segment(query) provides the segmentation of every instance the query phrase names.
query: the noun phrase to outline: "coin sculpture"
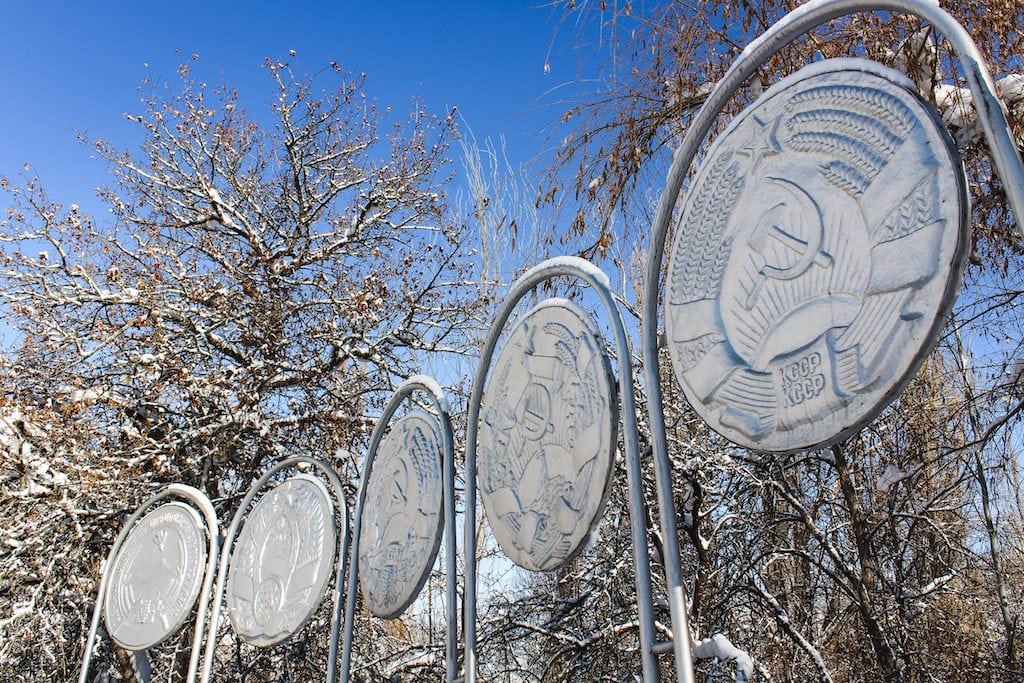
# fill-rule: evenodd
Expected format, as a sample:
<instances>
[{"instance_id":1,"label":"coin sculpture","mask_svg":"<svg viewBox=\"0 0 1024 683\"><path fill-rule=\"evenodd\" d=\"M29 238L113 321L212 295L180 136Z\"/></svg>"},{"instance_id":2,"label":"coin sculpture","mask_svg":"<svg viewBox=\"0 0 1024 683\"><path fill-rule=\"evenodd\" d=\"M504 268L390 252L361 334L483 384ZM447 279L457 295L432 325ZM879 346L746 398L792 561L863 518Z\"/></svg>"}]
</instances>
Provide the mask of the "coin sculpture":
<instances>
[{"instance_id":1,"label":"coin sculpture","mask_svg":"<svg viewBox=\"0 0 1024 683\"><path fill-rule=\"evenodd\" d=\"M363 525L358 551L359 577L365 604L375 616L388 619L397 618L413 602L427 579L439 548L443 530L441 465L442 441L437 420L417 410L396 421L378 447L367 485Z\"/></svg>"},{"instance_id":2,"label":"coin sculpture","mask_svg":"<svg viewBox=\"0 0 1024 683\"><path fill-rule=\"evenodd\" d=\"M190 614L200 591L207 554L205 535L199 514L192 508L177 501L159 506L146 514L129 532L113 563L109 576L110 587L104 599L104 619L108 632L115 642L129 650L144 650L157 645L177 630Z\"/></svg>"},{"instance_id":3,"label":"coin sculpture","mask_svg":"<svg viewBox=\"0 0 1024 683\"><path fill-rule=\"evenodd\" d=\"M230 563L227 587L228 614L234 630L245 641L258 647L267 647L283 641L298 631L314 612L324 597L334 565L336 534L333 506L329 491L319 478L300 474L287 479L261 498L249 513L235 546Z\"/></svg>"},{"instance_id":4,"label":"coin sculpture","mask_svg":"<svg viewBox=\"0 0 1024 683\"><path fill-rule=\"evenodd\" d=\"M586 313L567 300L549 299L528 312L512 331L495 364L482 402L478 461L480 493L489 524L504 553L517 564L532 571L551 571L567 563L581 549L600 516L607 497L613 464L618 422L617 397L609 363L596 330Z\"/></svg>"},{"instance_id":5,"label":"coin sculpture","mask_svg":"<svg viewBox=\"0 0 1024 683\"><path fill-rule=\"evenodd\" d=\"M829 445L854 433L881 411L911 378L936 338L959 285L968 236L965 184L958 155L936 112L920 98L906 77L866 60L844 59L817 63L778 83L735 119L711 147L689 191L671 249L666 298L666 333L675 372L691 405L715 430L735 443L755 450L785 452Z\"/></svg>"}]
</instances>

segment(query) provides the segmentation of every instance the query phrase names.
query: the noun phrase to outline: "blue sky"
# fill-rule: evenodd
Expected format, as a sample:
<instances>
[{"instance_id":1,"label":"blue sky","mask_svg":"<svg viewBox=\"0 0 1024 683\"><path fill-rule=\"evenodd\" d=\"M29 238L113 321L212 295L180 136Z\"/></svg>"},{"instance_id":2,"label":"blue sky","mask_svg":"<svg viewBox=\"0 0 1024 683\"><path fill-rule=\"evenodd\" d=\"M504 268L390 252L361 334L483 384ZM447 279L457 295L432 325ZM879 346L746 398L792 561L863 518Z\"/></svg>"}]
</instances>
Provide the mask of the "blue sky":
<instances>
[{"instance_id":1,"label":"blue sky","mask_svg":"<svg viewBox=\"0 0 1024 683\"><path fill-rule=\"evenodd\" d=\"M294 49L296 71L315 73L334 61L348 71L367 74L366 92L381 104L403 112L416 94L438 115L455 105L478 140L504 138L511 164L528 164L546 141L546 128L564 112L558 107L540 105L558 99L562 88L576 81L578 59L571 46L572 28L553 41L561 11L545 6L548 0L503 0L256 2L149 2L16 2L4 6L0 59L0 175L15 178L29 162L52 198L95 214L102 209L92 190L110 179L105 166L75 135L79 131L129 149L137 138L135 126L124 121L124 112L141 112L139 84L144 78L175 81L178 62L197 53L198 63L188 61L194 75L213 84L222 81L238 89L242 103L255 114L273 95L273 86L262 66L264 58L285 59ZM0 322L0 339L12 331Z\"/></svg>"},{"instance_id":2,"label":"blue sky","mask_svg":"<svg viewBox=\"0 0 1024 683\"><path fill-rule=\"evenodd\" d=\"M413 95L423 97L431 111L438 114L455 105L478 138L504 136L512 163L528 162L544 142L544 128L562 112L537 104L552 97L548 92L576 79L575 57L565 39L552 44L559 11L528 0L304 2L185 2L136 2L73 3L19 2L5 6L0 54L0 86L4 95L0 115L0 174L14 178L29 161L54 199L96 210L91 190L108 179L106 169L74 135L78 130L129 148L136 136L122 113L140 111L138 83L147 76L174 81L178 60L196 53L200 58L192 73L212 82L223 81L239 89L243 104L256 111L271 97L272 87L261 65L265 57L284 58L294 49L296 71L314 73L334 61L347 70L368 75L367 92L379 102L403 112ZM550 51L551 73L543 72Z\"/></svg>"}]
</instances>

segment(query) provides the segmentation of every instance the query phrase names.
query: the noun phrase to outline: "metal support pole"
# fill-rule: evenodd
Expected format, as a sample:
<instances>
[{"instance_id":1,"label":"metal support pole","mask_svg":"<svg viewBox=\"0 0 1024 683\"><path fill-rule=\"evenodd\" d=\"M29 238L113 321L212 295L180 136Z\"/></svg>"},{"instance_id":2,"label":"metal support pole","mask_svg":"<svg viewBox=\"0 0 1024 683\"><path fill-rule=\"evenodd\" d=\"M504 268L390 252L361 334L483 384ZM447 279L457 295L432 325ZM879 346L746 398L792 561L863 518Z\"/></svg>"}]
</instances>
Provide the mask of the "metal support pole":
<instances>
[{"instance_id":1,"label":"metal support pole","mask_svg":"<svg viewBox=\"0 0 1024 683\"><path fill-rule=\"evenodd\" d=\"M197 601L197 613L194 625L193 641L187 677L188 683L195 683L204 632L206 612L218 558L219 542L219 526L215 510L206 495L191 486L179 484L171 484L147 499L129 518L120 531L101 569L101 579L87 640L78 682L85 683L98 629L101 609L109 586L107 571L111 568L129 533L145 512L163 500L170 498L182 499L193 505L202 515L208 540L208 554L204 578Z\"/></svg>"},{"instance_id":2,"label":"metal support pole","mask_svg":"<svg viewBox=\"0 0 1024 683\"><path fill-rule=\"evenodd\" d=\"M669 225L683 182L692 165L695 155L717 117L740 86L752 77L765 62L797 38L834 18L865 11L887 10L911 13L929 21L947 37L961 61L998 171L1004 182L1009 202L1017 218L1018 226L1024 236L1024 168L990 77L978 49L964 29L947 13L928 0L812 0L786 16L748 46L717 85L688 129L686 136L675 154L652 228L643 300L641 332L645 384L647 389L661 519L667 540L676 543L675 534L668 532L672 507L670 467L666 440L658 352L658 308L662 264ZM667 566L669 601L674 623L686 615L682 576ZM680 681L692 682L692 663L676 638L677 673Z\"/></svg>"},{"instance_id":3,"label":"metal support pole","mask_svg":"<svg viewBox=\"0 0 1024 683\"><path fill-rule=\"evenodd\" d=\"M457 540L455 536L454 463L454 440L447 400L441 387L433 378L423 375L415 375L400 385L385 408L372 433L361 475L353 524L352 547L353 558L350 562L341 669L341 682L347 683L350 677L356 597L358 586L358 565L357 556L361 533L366 491L376 453L391 418L405 399L417 390L428 394L438 415L442 439L442 470L447 563L446 590L447 601L446 672L448 682L457 680L457 649L458 625L456 572Z\"/></svg>"},{"instance_id":4,"label":"metal support pole","mask_svg":"<svg viewBox=\"0 0 1024 683\"><path fill-rule=\"evenodd\" d=\"M467 683L476 681L476 512L476 447L480 407L484 386L501 332L520 300L539 284L558 276L571 276L583 280L595 291L605 308L612 326L619 365L618 379L622 404L627 481L629 490L632 543L635 562L636 587L639 613L642 673L645 681L658 681L649 552L645 510L642 493L641 463L631 362L631 350L621 313L615 301L606 275L592 263L576 257L560 257L547 260L530 269L516 281L492 324L473 383L468 412L466 451L466 509L464 546L466 571L465 624L465 679ZM666 568L675 566L674 573L679 574L679 553L673 514L669 513L671 525L662 528L666 538ZM688 658L689 640L684 621L678 621L673 614L674 640Z\"/></svg>"},{"instance_id":5,"label":"metal support pole","mask_svg":"<svg viewBox=\"0 0 1024 683\"><path fill-rule=\"evenodd\" d=\"M214 593L201 682L208 683L212 672L221 609L232 550L239 531L255 497L273 476L284 469L302 464L307 464L317 468L323 473L331 486L337 511L334 516L341 515L341 541L337 550L336 561L338 566L334 591L334 607L332 614L328 668L326 679L327 683L334 683L341 609L341 596L344 590L345 565L347 556L346 549L349 537L349 516L340 479L332 467L317 459L305 456L296 456L279 462L262 475L251 487L239 505L227 530Z\"/></svg>"}]
</instances>

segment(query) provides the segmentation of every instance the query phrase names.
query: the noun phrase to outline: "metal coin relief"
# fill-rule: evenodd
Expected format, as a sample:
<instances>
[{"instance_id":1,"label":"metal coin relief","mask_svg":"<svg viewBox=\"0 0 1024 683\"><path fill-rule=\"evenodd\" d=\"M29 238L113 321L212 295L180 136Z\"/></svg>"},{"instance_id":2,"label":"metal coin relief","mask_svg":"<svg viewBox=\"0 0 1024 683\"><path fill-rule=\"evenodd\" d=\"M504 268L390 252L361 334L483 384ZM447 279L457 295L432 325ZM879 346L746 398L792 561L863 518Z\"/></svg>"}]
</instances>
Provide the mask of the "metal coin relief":
<instances>
[{"instance_id":1,"label":"metal coin relief","mask_svg":"<svg viewBox=\"0 0 1024 683\"><path fill-rule=\"evenodd\" d=\"M115 642L128 650L145 650L158 644L175 632L187 619L200 591L207 552L204 532L200 516L194 509L182 503L173 502L159 506L141 518L128 534L113 563L109 576L109 587L104 600L104 619L108 632Z\"/></svg>"},{"instance_id":2,"label":"metal coin relief","mask_svg":"<svg viewBox=\"0 0 1024 683\"><path fill-rule=\"evenodd\" d=\"M297 632L315 611L324 597L333 570L336 547L334 509L329 491L319 478L300 474L288 479L263 496L249 513L235 546L230 563L227 588L228 614L234 629L247 643L266 648L282 641Z\"/></svg>"},{"instance_id":3,"label":"metal coin relief","mask_svg":"<svg viewBox=\"0 0 1024 683\"><path fill-rule=\"evenodd\" d=\"M581 549L600 516L607 497L612 470L618 423L617 395L608 360L589 316L569 301L551 298L528 312L513 330L499 356L482 403L478 462L481 496L490 526L504 552L517 564L532 571L551 571L567 563Z\"/></svg>"},{"instance_id":4,"label":"metal coin relief","mask_svg":"<svg viewBox=\"0 0 1024 683\"><path fill-rule=\"evenodd\" d=\"M967 235L965 186L959 160L946 130L902 75L867 61L847 59L818 63L777 84L738 117L713 145L689 191L671 251L666 300L666 330L675 371L692 406L717 431L737 444L758 450L781 452L827 445L852 434L881 411L910 378L933 343L958 288Z\"/></svg>"},{"instance_id":5,"label":"metal coin relief","mask_svg":"<svg viewBox=\"0 0 1024 683\"><path fill-rule=\"evenodd\" d=\"M443 532L442 439L437 421L425 413L413 412L396 421L378 447L367 486L362 531L358 550L359 578L365 603L374 615L387 619L396 618L413 602L431 572Z\"/></svg>"}]
</instances>

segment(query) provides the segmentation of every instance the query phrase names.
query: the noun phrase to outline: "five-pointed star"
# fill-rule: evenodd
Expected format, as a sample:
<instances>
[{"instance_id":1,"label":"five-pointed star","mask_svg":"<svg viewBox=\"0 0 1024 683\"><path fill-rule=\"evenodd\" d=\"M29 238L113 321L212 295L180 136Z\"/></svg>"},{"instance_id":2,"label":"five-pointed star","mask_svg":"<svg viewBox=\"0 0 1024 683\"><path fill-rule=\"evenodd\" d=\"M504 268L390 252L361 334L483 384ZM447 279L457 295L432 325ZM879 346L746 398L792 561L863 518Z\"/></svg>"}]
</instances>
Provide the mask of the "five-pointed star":
<instances>
[{"instance_id":1,"label":"five-pointed star","mask_svg":"<svg viewBox=\"0 0 1024 683\"><path fill-rule=\"evenodd\" d=\"M750 126L750 135L748 141L737 149L737 153L751 157L751 171L757 170L758 162L765 157L780 153L782 149L776 135L780 120L778 117L770 123L765 123L757 115L753 116L754 125Z\"/></svg>"}]
</instances>

